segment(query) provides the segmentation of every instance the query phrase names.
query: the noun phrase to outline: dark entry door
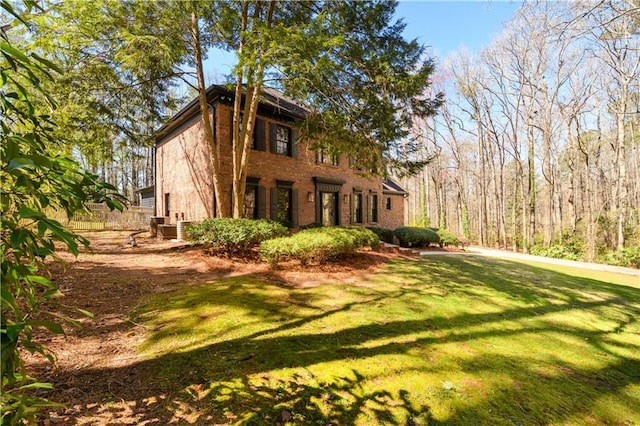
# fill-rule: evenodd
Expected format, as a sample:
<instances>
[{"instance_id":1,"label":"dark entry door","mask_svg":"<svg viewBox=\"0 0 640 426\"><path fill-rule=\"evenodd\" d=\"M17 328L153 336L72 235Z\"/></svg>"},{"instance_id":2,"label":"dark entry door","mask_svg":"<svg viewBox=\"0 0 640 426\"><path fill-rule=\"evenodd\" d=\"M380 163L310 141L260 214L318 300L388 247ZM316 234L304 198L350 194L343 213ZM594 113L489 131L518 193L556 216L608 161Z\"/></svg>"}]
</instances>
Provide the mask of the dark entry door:
<instances>
[{"instance_id":1,"label":"dark entry door","mask_svg":"<svg viewBox=\"0 0 640 426\"><path fill-rule=\"evenodd\" d=\"M338 192L321 192L321 201L322 223L323 226L333 226L338 225Z\"/></svg>"}]
</instances>

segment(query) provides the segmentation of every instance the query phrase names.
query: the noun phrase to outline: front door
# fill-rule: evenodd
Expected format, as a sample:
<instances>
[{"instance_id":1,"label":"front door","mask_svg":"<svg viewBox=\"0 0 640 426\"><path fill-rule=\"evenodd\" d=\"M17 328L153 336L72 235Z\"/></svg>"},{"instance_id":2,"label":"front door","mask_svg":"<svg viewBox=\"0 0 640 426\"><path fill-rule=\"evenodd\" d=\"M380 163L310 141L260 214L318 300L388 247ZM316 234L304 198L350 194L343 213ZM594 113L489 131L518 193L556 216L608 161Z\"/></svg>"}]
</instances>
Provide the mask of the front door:
<instances>
[{"instance_id":1,"label":"front door","mask_svg":"<svg viewBox=\"0 0 640 426\"><path fill-rule=\"evenodd\" d=\"M321 200L322 222L322 226L333 226L338 225L338 192L321 192Z\"/></svg>"}]
</instances>

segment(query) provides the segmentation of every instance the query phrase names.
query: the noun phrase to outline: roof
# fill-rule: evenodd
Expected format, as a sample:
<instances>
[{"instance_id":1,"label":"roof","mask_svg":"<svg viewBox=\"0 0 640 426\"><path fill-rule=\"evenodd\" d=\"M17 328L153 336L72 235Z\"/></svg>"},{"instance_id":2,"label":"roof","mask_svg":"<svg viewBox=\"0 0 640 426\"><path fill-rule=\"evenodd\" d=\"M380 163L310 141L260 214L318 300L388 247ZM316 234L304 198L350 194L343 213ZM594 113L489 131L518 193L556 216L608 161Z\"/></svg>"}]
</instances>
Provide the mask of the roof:
<instances>
[{"instance_id":1,"label":"roof","mask_svg":"<svg viewBox=\"0 0 640 426\"><path fill-rule=\"evenodd\" d=\"M259 112L264 115L270 115L293 120L304 119L309 111L294 101L286 97L280 92L271 88L263 88L259 106ZM199 99L200 98L196 97L180 110L164 125L155 132L157 141L161 139L167 134L186 121L193 117L200 112ZM211 85L206 90L207 100L210 105L214 105L220 103L231 105L235 95L234 91L230 90L224 86L220 85Z\"/></svg>"},{"instance_id":2,"label":"roof","mask_svg":"<svg viewBox=\"0 0 640 426\"><path fill-rule=\"evenodd\" d=\"M403 195L407 195L408 193L407 191L402 188L399 184L394 181L390 179L384 179L382 183L383 193L392 194Z\"/></svg>"}]
</instances>

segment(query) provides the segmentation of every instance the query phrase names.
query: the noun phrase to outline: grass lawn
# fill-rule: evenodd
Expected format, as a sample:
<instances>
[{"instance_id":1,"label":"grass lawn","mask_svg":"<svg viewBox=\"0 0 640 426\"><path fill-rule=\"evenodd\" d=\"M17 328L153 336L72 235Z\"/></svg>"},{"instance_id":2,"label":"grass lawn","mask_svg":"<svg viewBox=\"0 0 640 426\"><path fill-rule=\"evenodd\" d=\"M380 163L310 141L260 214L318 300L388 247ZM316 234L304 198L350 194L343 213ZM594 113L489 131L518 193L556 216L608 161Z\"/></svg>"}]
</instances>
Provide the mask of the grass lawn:
<instances>
[{"instance_id":1,"label":"grass lawn","mask_svg":"<svg viewBox=\"0 0 640 426\"><path fill-rule=\"evenodd\" d=\"M183 288L146 301L136 312L135 321L151 329L142 349L157 382L172 398L166 409L179 411L185 422L257 424L403 424L535 425L540 424L640 424L640 284L637 277L466 256L430 256L422 260L396 260L355 284L335 283L305 288L286 288L253 276L237 277Z\"/></svg>"}]
</instances>

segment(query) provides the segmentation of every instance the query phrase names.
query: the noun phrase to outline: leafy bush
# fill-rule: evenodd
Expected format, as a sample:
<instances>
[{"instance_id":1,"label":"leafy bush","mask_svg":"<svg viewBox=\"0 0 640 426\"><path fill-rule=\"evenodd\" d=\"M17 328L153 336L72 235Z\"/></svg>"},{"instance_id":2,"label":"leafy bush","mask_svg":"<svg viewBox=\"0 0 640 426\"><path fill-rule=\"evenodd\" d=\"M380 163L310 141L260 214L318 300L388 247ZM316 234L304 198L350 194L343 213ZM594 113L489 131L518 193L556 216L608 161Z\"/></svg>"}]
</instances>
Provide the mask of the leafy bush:
<instances>
[{"instance_id":1,"label":"leafy bush","mask_svg":"<svg viewBox=\"0 0 640 426\"><path fill-rule=\"evenodd\" d=\"M287 228L279 223L264 219L257 220L249 219L217 218L209 218L197 224L191 225L186 228L186 236L190 242L203 244L228 255L241 254L249 250L264 241L270 239L283 236L287 234Z\"/></svg>"},{"instance_id":2,"label":"leafy bush","mask_svg":"<svg viewBox=\"0 0 640 426\"><path fill-rule=\"evenodd\" d=\"M534 255L542 256L552 258L570 260L582 260L582 253L574 251L573 247L560 245L553 245L548 248L546 248L539 246L532 246L530 249L530 253Z\"/></svg>"},{"instance_id":3,"label":"leafy bush","mask_svg":"<svg viewBox=\"0 0 640 426\"><path fill-rule=\"evenodd\" d=\"M625 248L619 251L607 253L605 261L608 264L627 267L640 268L640 245L637 246Z\"/></svg>"},{"instance_id":4,"label":"leafy bush","mask_svg":"<svg viewBox=\"0 0 640 426\"><path fill-rule=\"evenodd\" d=\"M440 238L440 242L439 243L441 247L449 245L456 245L460 244L460 240L457 235L445 229L440 229L436 231Z\"/></svg>"},{"instance_id":5,"label":"leafy bush","mask_svg":"<svg viewBox=\"0 0 640 426\"><path fill-rule=\"evenodd\" d=\"M408 247L427 247L431 244L440 244L440 237L433 229L416 227L400 227L395 230L394 234L398 239L401 246Z\"/></svg>"},{"instance_id":6,"label":"leafy bush","mask_svg":"<svg viewBox=\"0 0 640 426\"><path fill-rule=\"evenodd\" d=\"M380 240L389 243L393 243L394 235L392 230L384 228L376 227L368 227L366 228L370 230L373 232L378 236Z\"/></svg>"},{"instance_id":7,"label":"leafy bush","mask_svg":"<svg viewBox=\"0 0 640 426\"><path fill-rule=\"evenodd\" d=\"M37 411L47 407L59 405L44 399L41 392L53 388L51 383L39 382L27 374L23 357L27 352L40 354L50 361L54 361L54 354L36 338L36 331L44 329L56 334L64 334L62 323L79 325L76 315L92 316L89 312L76 308L70 313L70 307L55 301L59 291L55 283L46 277L48 260L56 257L56 251L64 247L77 257L80 245L87 246L89 242L46 214L51 209L62 211L71 219L74 214L88 212L86 204L93 201L105 202L109 208L122 210L125 198L115 193L116 188L99 180L97 176L82 170L79 164L71 159L58 154L57 140L52 133L56 125L49 115L39 112L38 104L49 111L55 108L55 101L45 88L61 70L50 61L37 55L35 51L22 51L13 46L5 30L5 19L13 19L7 28L27 23L27 19L3 1L0 5L3 17L3 28L0 32L0 42L2 53L2 89L0 93L0 156L2 163L0 170L0 265L0 280L2 287L0 322L1 357L0 362L0 425L36 424ZM26 12L33 8L41 9L36 2L25 2Z\"/></svg>"},{"instance_id":8,"label":"leafy bush","mask_svg":"<svg viewBox=\"0 0 640 426\"><path fill-rule=\"evenodd\" d=\"M280 262L288 260L298 260L303 266L314 260L321 263L353 253L360 247L373 247L379 244L379 237L369 229L354 227L324 227L322 228L313 228L301 231L291 236L272 239L262 242L260 246L260 256L272 266L276 265Z\"/></svg>"}]
</instances>

